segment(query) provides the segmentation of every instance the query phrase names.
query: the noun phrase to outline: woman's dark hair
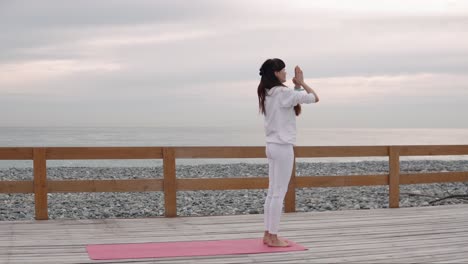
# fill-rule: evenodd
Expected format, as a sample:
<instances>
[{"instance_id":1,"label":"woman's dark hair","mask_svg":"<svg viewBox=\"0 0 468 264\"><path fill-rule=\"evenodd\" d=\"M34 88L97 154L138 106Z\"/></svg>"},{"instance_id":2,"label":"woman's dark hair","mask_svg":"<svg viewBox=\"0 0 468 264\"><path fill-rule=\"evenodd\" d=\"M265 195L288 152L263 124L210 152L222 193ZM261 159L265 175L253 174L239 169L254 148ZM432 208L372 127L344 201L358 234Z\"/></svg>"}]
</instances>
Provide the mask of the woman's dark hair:
<instances>
[{"instance_id":1,"label":"woman's dark hair","mask_svg":"<svg viewBox=\"0 0 468 264\"><path fill-rule=\"evenodd\" d=\"M264 105L267 91L276 86L286 86L280 82L274 73L280 71L285 67L285 63L281 59L275 58L273 59L267 59L262 65L260 69L260 73L261 79L257 91L259 103L259 110L261 114L266 115L265 104ZM301 109L300 103L293 108L297 117L301 113Z\"/></svg>"}]
</instances>

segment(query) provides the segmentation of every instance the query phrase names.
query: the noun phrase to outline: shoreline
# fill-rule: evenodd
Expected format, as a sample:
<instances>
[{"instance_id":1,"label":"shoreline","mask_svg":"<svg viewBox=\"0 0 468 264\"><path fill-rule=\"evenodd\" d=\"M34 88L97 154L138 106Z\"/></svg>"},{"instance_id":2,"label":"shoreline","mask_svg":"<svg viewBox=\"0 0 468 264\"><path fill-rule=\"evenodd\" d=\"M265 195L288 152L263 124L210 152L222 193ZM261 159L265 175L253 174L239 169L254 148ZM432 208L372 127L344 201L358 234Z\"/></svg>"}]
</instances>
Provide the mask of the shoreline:
<instances>
[{"instance_id":1,"label":"shoreline","mask_svg":"<svg viewBox=\"0 0 468 264\"><path fill-rule=\"evenodd\" d=\"M48 194L49 212L49 219L91 219L114 218L138 218L164 216L163 192L141 192L139 193L56 193ZM309 188L297 188L296 193L296 212L388 208L388 186L372 186ZM266 190L225 190L223 191L178 191L177 196L177 212L179 216L228 215L237 214L262 214ZM54 180L67 179L129 179L162 178L163 170L161 166L152 167L47 167L48 179ZM233 163L225 164L177 165L176 172L178 178L215 178L238 177L268 177L268 164ZM430 202L451 195L468 195L468 182L457 183L445 183L406 185L400 185L400 207L431 206ZM388 174L388 161L363 161L361 162L338 162L326 163L296 162L297 177L306 176L369 174ZM11 220L34 220L34 194L0 194L0 221ZM416 161L400 161L400 169L402 173L415 173L451 171L468 171L468 161L418 160ZM0 180L32 180L32 168L0 168ZM468 203L468 199L445 199L433 205Z\"/></svg>"}]
</instances>

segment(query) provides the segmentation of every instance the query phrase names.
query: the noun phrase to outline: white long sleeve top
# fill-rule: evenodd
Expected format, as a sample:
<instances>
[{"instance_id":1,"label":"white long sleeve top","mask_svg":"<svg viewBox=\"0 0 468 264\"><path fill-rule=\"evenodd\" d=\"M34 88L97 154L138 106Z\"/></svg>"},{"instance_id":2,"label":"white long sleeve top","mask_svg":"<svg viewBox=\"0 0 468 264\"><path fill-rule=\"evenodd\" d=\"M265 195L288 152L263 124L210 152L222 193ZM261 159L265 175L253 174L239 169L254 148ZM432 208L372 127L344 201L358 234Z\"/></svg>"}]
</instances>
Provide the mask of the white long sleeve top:
<instances>
[{"instance_id":1,"label":"white long sleeve top","mask_svg":"<svg viewBox=\"0 0 468 264\"><path fill-rule=\"evenodd\" d=\"M275 86L268 91L265 100L265 109L266 113L264 117L264 125L266 140L267 143L287 144L296 144L296 117L294 109L294 106L298 104L308 104L317 102L315 97L311 92L310 94L302 92L294 91L293 89L281 86Z\"/></svg>"}]
</instances>

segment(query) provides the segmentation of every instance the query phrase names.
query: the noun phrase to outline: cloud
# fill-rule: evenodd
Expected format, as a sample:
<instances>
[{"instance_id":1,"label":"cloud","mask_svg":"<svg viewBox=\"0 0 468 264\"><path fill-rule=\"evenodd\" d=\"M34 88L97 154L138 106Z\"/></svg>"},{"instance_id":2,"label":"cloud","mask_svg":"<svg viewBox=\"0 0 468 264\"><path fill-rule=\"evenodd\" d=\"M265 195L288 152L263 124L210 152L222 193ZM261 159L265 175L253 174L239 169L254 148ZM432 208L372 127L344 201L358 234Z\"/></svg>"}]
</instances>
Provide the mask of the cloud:
<instances>
[{"instance_id":1,"label":"cloud","mask_svg":"<svg viewBox=\"0 0 468 264\"><path fill-rule=\"evenodd\" d=\"M453 102L460 98L464 98L468 101L468 75L445 74L423 73L424 74L400 75L366 76L356 76L323 78L311 79L310 84L320 90L321 97L329 99L327 103L332 105L344 103L354 105L369 103L383 103L392 104L405 102L422 103L430 103L439 100L440 97L445 97L449 94L453 98Z\"/></svg>"},{"instance_id":2,"label":"cloud","mask_svg":"<svg viewBox=\"0 0 468 264\"><path fill-rule=\"evenodd\" d=\"M109 26L149 23L168 23L185 21L188 22L209 16L215 16L217 10L225 8L231 4L218 1L202 0L197 1L183 0L160 1L144 0L127 1L125 0L106 0L100 1L86 0L70 2L66 2L58 0L31 1L23 0L16 0L14 1L2 1L0 4L0 10L1 20L8 23L10 27L15 29L38 28L47 28L52 29Z\"/></svg>"},{"instance_id":3,"label":"cloud","mask_svg":"<svg viewBox=\"0 0 468 264\"><path fill-rule=\"evenodd\" d=\"M121 70L121 65L114 63L91 61L57 60L40 60L36 61L21 62L14 64L6 64L0 65L0 95L20 95L18 94L33 96L72 96L80 93L80 89L72 83L68 83L67 77L75 75L85 75L91 73L95 75L106 74ZM65 80L62 86L56 86L48 85L57 80Z\"/></svg>"},{"instance_id":4,"label":"cloud","mask_svg":"<svg viewBox=\"0 0 468 264\"><path fill-rule=\"evenodd\" d=\"M265 58L278 57L285 60L290 78L295 64L302 67L310 84L317 89L323 102L314 109L325 119L340 120L336 113L337 109L363 116L362 125L373 118L367 115L371 106L388 118L386 111L395 105L408 111L410 105L419 104L421 111L433 111L432 103L449 105L445 111L461 112L458 108L468 100L466 92L468 85L468 38L465 33L468 22L466 5L459 1L425 1L421 7L420 2L386 1L356 1L351 5L329 1L177 1L42 1L38 2L4 1L0 2L0 28L4 34L0 35L0 101L2 111L17 113L19 119L25 121L38 106L44 107L42 115L66 122L70 106L83 110L73 112L73 122L86 123L85 114L95 113L96 123L112 121L170 124L191 122L252 124L256 122L256 88L259 80L258 69ZM23 113L14 110L19 104L24 107ZM236 112L235 121L226 118ZM407 113L397 111L401 117Z\"/></svg>"},{"instance_id":5,"label":"cloud","mask_svg":"<svg viewBox=\"0 0 468 264\"><path fill-rule=\"evenodd\" d=\"M175 33L165 32L161 34L149 35L124 36L118 37L103 37L90 40L85 42L83 45L87 45L96 48L112 48L116 46L118 47L126 45L152 45L160 43L174 42L181 41L185 41L202 37L213 35L215 33L208 31L195 31L192 30L184 32L177 32Z\"/></svg>"},{"instance_id":6,"label":"cloud","mask_svg":"<svg viewBox=\"0 0 468 264\"><path fill-rule=\"evenodd\" d=\"M468 2L461 0L442 1L438 0L415 0L407 1L381 0L377 1L371 0L339 1L341 0L317 0L313 1L303 0L297 0L288 2L288 5L301 10L321 9L339 11L348 13L367 14L406 14L410 15L427 14L453 14L468 13ZM272 1L275 2L283 2L281 1Z\"/></svg>"}]
</instances>

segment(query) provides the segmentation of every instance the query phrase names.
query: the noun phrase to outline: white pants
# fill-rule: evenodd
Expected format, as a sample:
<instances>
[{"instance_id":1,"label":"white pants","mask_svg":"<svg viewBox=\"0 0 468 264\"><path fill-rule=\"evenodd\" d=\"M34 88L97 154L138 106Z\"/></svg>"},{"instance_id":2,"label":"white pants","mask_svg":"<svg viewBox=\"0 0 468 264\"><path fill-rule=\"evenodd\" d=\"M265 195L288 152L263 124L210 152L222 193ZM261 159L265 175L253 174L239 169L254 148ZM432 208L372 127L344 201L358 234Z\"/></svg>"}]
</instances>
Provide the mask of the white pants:
<instances>
[{"instance_id":1,"label":"white pants","mask_svg":"<svg viewBox=\"0 0 468 264\"><path fill-rule=\"evenodd\" d=\"M284 202L285 195L287 191L292 172L294 157L294 150L292 144L283 144L267 143L266 148L266 155L268 159L269 169L269 186L267 195L264 206L264 218L265 230L272 234L277 234L279 230L279 224Z\"/></svg>"}]
</instances>

